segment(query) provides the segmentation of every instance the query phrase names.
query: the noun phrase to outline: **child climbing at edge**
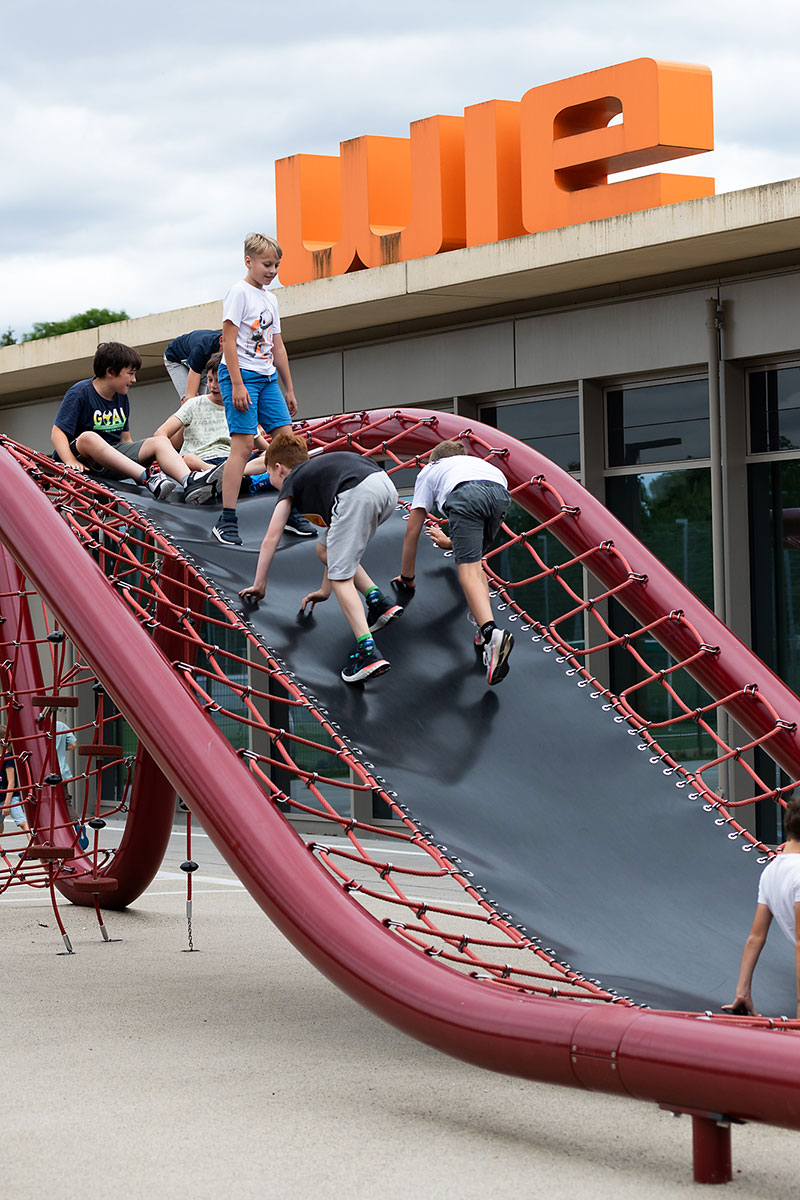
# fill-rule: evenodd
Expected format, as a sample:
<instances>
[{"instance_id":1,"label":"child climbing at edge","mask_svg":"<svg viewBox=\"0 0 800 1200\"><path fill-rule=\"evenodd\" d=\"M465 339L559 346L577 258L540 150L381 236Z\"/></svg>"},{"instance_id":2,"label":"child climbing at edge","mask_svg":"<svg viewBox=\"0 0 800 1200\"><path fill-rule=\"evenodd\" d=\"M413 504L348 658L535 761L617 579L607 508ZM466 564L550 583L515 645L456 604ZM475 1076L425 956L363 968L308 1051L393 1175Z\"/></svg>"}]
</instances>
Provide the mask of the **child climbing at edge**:
<instances>
[{"instance_id":1,"label":"child climbing at edge","mask_svg":"<svg viewBox=\"0 0 800 1200\"><path fill-rule=\"evenodd\" d=\"M302 598L301 611L327 600L333 590L356 640L356 645L340 675L346 683L360 682L389 670L391 664L377 652L372 633L401 615L403 609L382 593L361 565L361 559L378 526L389 518L399 500L394 485L379 465L350 451L332 451L310 459L305 441L295 434L279 432L273 438L266 455L271 484L280 492L261 548L253 583L239 592L242 599L254 603L265 595L269 569L292 507L309 516L321 529L316 551L325 569L321 587ZM366 599L366 614L361 596Z\"/></svg>"},{"instance_id":2,"label":"child climbing at edge","mask_svg":"<svg viewBox=\"0 0 800 1200\"><path fill-rule=\"evenodd\" d=\"M510 498L505 477L493 464L468 454L462 443L451 440L442 442L431 451L430 460L417 477L402 549L401 572L394 582L409 590L414 590L417 545L429 511L435 506L448 518L450 537L436 526L430 535L439 547L453 550L459 580L470 610L479 630L475 645L481 651L489 685L498 684L508 674L508 660L513 644L513 635L495 625L492 611L488 583L481 560L491 547L509 508Z\"/></svg>"},{"instance_id":3,"label":"child climbing at edge","mask_svg":"<svg viewBox=\"0 0 800 1200\"><path fill-rule=\"evenodd\" d=\"M298 413L286 350L281 336L277 299L269 287L278 274L282 251L276 240L261 234L249 234L244 243L245 277L230 288L223 302L222 344L224 360L219 366L218 379L231 439L230 452L222 474L222 512L212 532L217 540L229 546L241 547L236 510L243 474L254 448L254 440L260 425L267 434L290 433L292 417ZM314 528L296 510L288 514L285 527L298 537L314 537ZM278 378L283 384L285 399L278 384Z\"/></svg>"},{"instance_id":4,"label":"child climbing at edge","mask_svg":"<svg viewBox=\"0 0 800 1200\"><path fill-rule=\"evenodd\" d=\"M771 923L774 917L781 931L794 948L794 963L797 991L797 1016L800 1020L800 797L789 800L784 813L783 825L786 841L782 852L769 862L760 876L755 917L743 951L735 997L732 1003L722 1006L723 1010L739 1014L758 1015L753 1003L751 987L755 968L764 946Z\"/></svg>"}]
</instances>

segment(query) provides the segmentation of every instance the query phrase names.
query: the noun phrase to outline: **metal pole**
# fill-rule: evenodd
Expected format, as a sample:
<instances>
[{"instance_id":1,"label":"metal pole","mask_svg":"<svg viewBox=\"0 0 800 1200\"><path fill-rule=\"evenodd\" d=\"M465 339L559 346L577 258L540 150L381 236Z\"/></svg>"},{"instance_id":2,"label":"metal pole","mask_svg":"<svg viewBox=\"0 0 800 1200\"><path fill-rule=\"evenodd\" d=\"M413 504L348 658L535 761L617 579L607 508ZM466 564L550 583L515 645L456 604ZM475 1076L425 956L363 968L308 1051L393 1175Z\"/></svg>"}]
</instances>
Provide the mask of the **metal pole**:
<instances>
[{"instance_id":1,"label":"metal pole","mask_svg":"<svg viewBox=\"0 0 800 1200\"><path fill-rule=\"evenodd\" d=\"M708 346L708 375L711 493L713 590L714 612L721 621L726 622L726 593L723 492L723 460L720 400L720 331L723 324L724 310L717 297L713 296L706 299ZM730 796L730 775L728 762L723 762L719 768L718 791L722 797ZM720 709L718 733L727 745L730 737L730 721L724 710Z\"/></svg>"},{"instance_id":2,"label":"metal pole","mask_svg":"<svg viewBox=\"0 0 800 1200\"><path fill-rule=\"evenodd\" d=\"M717 1184L730 1182L732 1177L731 1133L729 1123L718 1117L693 1115L692 1120L693 1150L693 1171L695 1183Z\"/></svg>"}]
</instances>

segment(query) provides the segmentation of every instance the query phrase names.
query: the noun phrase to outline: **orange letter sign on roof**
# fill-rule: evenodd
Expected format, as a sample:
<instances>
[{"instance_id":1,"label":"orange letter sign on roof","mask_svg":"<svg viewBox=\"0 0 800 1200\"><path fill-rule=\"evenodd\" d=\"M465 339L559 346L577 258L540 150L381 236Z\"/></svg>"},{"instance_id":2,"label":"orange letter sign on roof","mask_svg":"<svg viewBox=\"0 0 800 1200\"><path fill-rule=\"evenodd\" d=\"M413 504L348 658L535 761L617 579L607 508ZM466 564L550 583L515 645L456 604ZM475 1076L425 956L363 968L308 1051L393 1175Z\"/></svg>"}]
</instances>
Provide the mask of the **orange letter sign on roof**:
<instances>
[{"instance_id":1,"label":"orange letter sign on roof","mask_svg":"<svg viewBox=\"0 0 800 1200\"><path fill-rule=\"evenodd\" d=\"M532 233L714 194L714 179L661 173L609 184L607 175L713 149L711 72L706 68L639 59L567 80L531 89L521 100L522 209L524 228ZM608 122L621 113L622 123L610 126Z\"/></svg>"},{"instance_id":2,"label":"orange letter sign on roof","mask_svg":"<svg viewBox=\"0 0 800 1200\"><path fill-rule=\"evenodd\" d=\"M529 90L520 102L492 101L466 108L464 117L436 116L412 123L409 138L363 136L340 144L340 156L296 155L276 162L277 234L284 251L280 277L285 285L349 272L714 194L714 179L661 173L609 184L608 175L713 149L711 74L707 68L639 59Z\"/></svg>"}]
</instances>

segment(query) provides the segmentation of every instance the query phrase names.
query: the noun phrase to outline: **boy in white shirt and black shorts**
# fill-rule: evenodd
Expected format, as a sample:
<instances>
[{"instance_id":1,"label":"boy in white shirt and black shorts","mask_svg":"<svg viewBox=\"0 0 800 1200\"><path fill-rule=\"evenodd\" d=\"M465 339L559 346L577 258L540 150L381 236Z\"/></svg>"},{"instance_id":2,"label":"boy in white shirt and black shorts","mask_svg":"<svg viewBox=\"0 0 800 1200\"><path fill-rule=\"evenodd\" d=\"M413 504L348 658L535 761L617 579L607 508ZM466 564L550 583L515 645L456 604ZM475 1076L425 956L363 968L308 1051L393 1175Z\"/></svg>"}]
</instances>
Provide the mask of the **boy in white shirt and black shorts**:
<instances>
[{"instance_id":1,"label":"boy in white shirt and black shorts","mask_svg":"<svg viewBox=\"0 0 800 1200\"><path fill-rule=\"evenodd\" d=\"M431 453L429 462L418 474L402 549L401 572L394 582L410 590L415 588L415 564L418 541L428 514L435 506L449 519L449 538L436 526L431 529L431 537L440 548L452 549L461 586L479 632L474 645L481 652L489 685L498 684L508 674L508 660L513 644L513 635L495 626L488 584L481 560L491 547L509 508L510 500L505 475L492 464L469 454L461 442L442 441Z\"/></svg>"}]
</instances>

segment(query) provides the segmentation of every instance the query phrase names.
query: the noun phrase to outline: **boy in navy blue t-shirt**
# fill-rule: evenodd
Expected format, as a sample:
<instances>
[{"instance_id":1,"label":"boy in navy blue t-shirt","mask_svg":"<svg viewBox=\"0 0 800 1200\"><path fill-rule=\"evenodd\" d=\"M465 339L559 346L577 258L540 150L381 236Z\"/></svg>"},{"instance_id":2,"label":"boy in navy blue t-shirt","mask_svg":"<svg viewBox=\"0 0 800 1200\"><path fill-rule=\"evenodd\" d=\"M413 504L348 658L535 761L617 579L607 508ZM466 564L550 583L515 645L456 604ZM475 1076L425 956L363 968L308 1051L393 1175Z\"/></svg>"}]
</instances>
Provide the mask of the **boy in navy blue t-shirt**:
<instances>
[{"instance_id":1,"label":"boy in navy blue t-shirt","mask_svg":"<svg viewBox=\"0 0 800 1200\"><path fill-rule=\"evenodd\" d=\"M201 503L213 497L222 472L221 466L205 472L189 472L184 461L166 436L152 436L134 443L129 430L130 406L128 391L135 381L142 360L135 350L120 343L109 342L98 345L93 364L94 377L75 384L65 393L50 433L56 459L72 470L95 473L117 479L127 478L147 487L157 499L165 499L179 482L184 485L184 499L191 503ZM156 471L148 470L156 464Z\"/></svg>"},{"instance_id":2,"label":"boy in navy blue t-shirt","mask_svg":"<svg viewBox=\"0 0 800 1200\"><path fill-rule=\"evenodd\" d=\"M182 402L208 390L205 386L207 364L211 356L221 349L222 336L220 330L204 330L191 331L174 339L167 345L164 356L164 364Z\"/></svg>"}]
</instances>

